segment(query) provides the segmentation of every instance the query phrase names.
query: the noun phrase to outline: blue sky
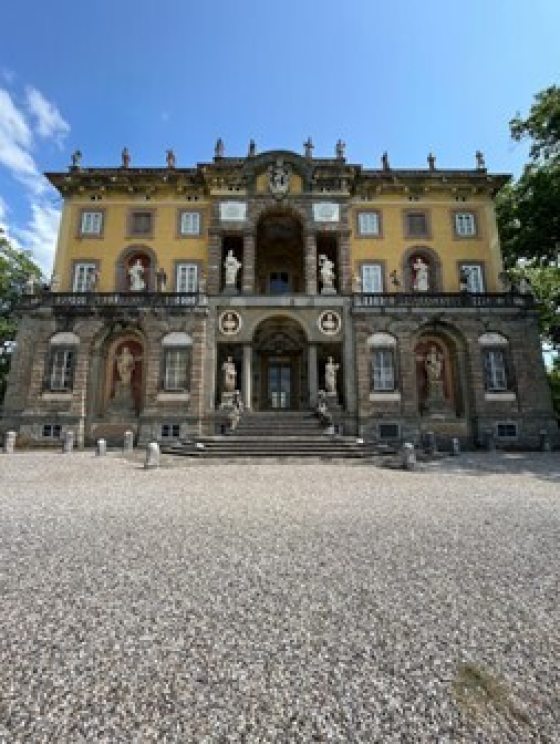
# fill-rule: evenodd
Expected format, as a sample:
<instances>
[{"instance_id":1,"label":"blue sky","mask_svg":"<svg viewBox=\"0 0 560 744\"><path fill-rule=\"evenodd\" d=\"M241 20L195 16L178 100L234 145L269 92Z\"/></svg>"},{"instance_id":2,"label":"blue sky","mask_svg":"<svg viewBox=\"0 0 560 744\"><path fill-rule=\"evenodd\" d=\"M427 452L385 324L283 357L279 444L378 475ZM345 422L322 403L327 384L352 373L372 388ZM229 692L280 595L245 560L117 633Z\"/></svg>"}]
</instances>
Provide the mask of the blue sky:
<instances>
[{"instance_id":1,"label":"blue sky","mask_svg":"<svg viewBox=\"0 0 560 744\"><path fill-rule=\"evenodd\" d=\"M347 143L347 159L377 168L382 151L388 150L393 167L424 167L428 151L433 150L441 167L472 167L476 148L484 151L489 170L518 173L528 149L509 140L508 121L518 111L526 113L537 91L559 81L559 0L444 0L345 0L281 0L201 0L98 0L88 3L53 0L41 5L34 0L5 0L2 7L2 43L0 47L0 223L18 245L29 248L49 274L61 201L40 176L41 171L65 169L75 148L83 150L83 165L118 165L121 148L128 145L134 165L163 165L165 149L173 147L180 167L211 159L216 137L224 138L227 155L244 155L251 136L260 150L275 148L302 150L302 142L311 134L317 156L331 156L338 137Z\"/></svg>"}]
</instances>

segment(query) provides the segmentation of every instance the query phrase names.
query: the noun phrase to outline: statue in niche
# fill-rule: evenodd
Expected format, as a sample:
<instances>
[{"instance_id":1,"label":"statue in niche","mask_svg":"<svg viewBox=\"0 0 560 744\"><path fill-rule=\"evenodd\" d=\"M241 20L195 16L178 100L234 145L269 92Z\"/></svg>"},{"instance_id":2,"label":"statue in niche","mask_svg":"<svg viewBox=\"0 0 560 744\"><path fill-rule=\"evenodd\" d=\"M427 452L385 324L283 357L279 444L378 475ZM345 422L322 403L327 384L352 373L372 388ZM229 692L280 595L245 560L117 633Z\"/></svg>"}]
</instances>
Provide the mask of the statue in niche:
<instances>
[{"instance_id":1,"label":"statue in niche","mask_svg":"<svg viewBox=\"0 0 560 744\"><path fill-rule=\"evenodd\" d=\"M125 168L130 168L131 158L129 151L127 147L124 147L122 151L121 156L122 167Z\"/></svg>"},{"instance_id":2,"label":"statue in niche","mask_svg":"<svg viewBox=\"0 0 560 744\"><path fill-rule=\"evenodd\" d=\"M441 381L442 377L443 361L442 355L438 351L435 345L432 345L425 359L425 367L429 386Z\"/></svg>"},{"instance_id":3,"label":"statue in niche","mask_svg":"<svg viewBox=\"0 0 560 744\"><path fill-rule=\"evenodd\" d=\"M329 259L324 253L319 256L319 263L322 286L322 292L331 294L335 292L334 285L335 278L334 267L334 262Z\"/></svg>"},{"instance_id":4,"label":"statue in niche","mask_svg":"<svg viewBox=\"0 0 560 744\"><path fill-rule=\"evenodd\" d=\"M231 288L236 286L237 276L242 264L235 256L232 249L229 249L224 261L225 275L225 283L226 287Z\"/></svg>"},{"instance_id":5,"label":"statue in niche","mask_svg":"<svg viewBox=\"0 0 560 744\"><path fill-rule=\"evenodd\" d=\"M115 356L115 372L114 393L109 405L107 413L111 415L135 414L135 403L132 380L136 366L136 362L140 361L142 357L135 357L129 345L125 344L121 349L120 353Z\"/></svg>"},{"instance_id":6,"label":"statue in niche","mask_svg":"<svg viewBox=\"0 0 560 744\"><path fill-rule=\"evenodd\" d=\"M133 291L140 291L146 289L145 274L145 269L138 257L135 263L128 269L128 273L130 282L130 289Z\"/></svg>"},{"instance_id":7,"label":"statue in niche","mask_svg":"<svg viewBox=\"0 0 560 744\"><path fill-rule=\"evenodd\" d=\"M413 264L414 275L413 284L413 291L426 292L429 290L429 266L421 257L417 257Z\"/></svg>"},{"instance_id":8,"label":"statue in niche","mask_svg":"<svg viewBox=\"0 0 560 744\"><path fill-rule=\"evenodd\" d=\"M427 412L433 414L449 413L449 404L445 397L444 391L443 370L443 356L438 350L436 346L432 344L429 349L424 360L424 368L426 373L427 385L427 392L425 404L425 408Z\"/></svg>"},{"instance_id":9,"label":"statue in niche","mask_svg":"<svg viewBox=\"0 0 560 744\"><path fill-rule=\"evenodd\" d=\"M331 395L336 394L337 372L339 368L339 364L334 363L332 356L329 356L327 361L325 365L325 387L326 393Z\"/></svg>"},{"instance_id":10,"label":"statue in niche","mask_svg":"<svg viewBox=\"0 0 560 744\"><path fill-rule=\"evenodd\" d=\"M231 393L235 392L236 386L236 370L235 365L231 356L230 355L222 365L223 381L223 391L227 393Z\"/></svg>"},{"instance_id":11,"label":"statue in niche","mask_svg":"<svg viewBox=\"0 0 560 744\"><path fill-rule=\"evenodd\" d=\"M270 166L268 170L269 180L269 189L272 194L277 195L285 195L289 190L291 173L289 166L285 165L281 159L278 159L275 164Z\"/></svg>"},{"instance_id":12,"label":"statue in niche","mask_svg":"<svg viewBox=\"0 0 560 744\"><path fill-rule=\"evenodd\" d=\"M168 168L175 168L176 164L176 158L173 150L172 149L168 149L167 151L166 149L166 163Z\"/></svg>"},{"instance_id":13,"label":"statue in niche","mask_svg":"<svg viewBox=\"0 0 560 744\"><path fill-rule=\"evenodd\" d=\"M121 352L116 358L116 364L119 380L123 386L130 386L132 375L135 365L135 360L128 346L124 346L121 351Z\"/></svg>"}]
</instances>

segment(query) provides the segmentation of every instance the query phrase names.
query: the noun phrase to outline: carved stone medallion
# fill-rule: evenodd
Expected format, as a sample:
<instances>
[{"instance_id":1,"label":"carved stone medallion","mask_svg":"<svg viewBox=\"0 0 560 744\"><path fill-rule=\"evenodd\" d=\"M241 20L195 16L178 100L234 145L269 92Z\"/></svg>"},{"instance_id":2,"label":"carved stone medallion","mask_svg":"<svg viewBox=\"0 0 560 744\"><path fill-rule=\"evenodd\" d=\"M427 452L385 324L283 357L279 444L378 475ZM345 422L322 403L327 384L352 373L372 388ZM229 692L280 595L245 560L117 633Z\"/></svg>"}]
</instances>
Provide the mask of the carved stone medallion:
<instances>
[{"instance_id":1,"label":"carved stone medallion","mask_svg":"<svg viewBox=\"0 0 560 744\"><path fill-rule=\"evenodd\" d=\"M221 314L219 318L219 329L222 334L231 336L237 334L241 330L242 324L241 316L237 312L231 311L226 311Z\"/></svg>"},{"instance_id":2,"label":"carved stone medallion","mask_svg":"<svg viewBox=\"0 0 560 744\"><path fill-rule=\"evenodd\" d=\"M275 164L269 166L268 173L268 183L270 192L277 197L285 196L289 191L291 174L291 170L290 166L285 164L282 159L278 159Z\"/></svg>"},{"instance_id":3,"label":"carved stone medallion","mask_svg":"<svg viewBox=\"0 0 560 744\"><path fill-rule=\"evenodd\" d=\"M339 314L332 311L325 311L318 318L317 324L321 332L326 335L335 335L340 332L342 326L342 322Z\"/></svg>"}]
</instances>

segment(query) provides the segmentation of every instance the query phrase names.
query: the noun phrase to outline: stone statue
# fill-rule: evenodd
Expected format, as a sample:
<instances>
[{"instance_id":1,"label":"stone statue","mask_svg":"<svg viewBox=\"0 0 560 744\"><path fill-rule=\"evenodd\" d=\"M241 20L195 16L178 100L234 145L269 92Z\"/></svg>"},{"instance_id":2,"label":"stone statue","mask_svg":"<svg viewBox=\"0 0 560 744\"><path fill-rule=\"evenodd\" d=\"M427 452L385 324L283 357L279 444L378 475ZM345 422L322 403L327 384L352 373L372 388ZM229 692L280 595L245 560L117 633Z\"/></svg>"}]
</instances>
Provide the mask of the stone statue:
<instances>
[{"instance_id":1,"label":"stone statue","mask_svg":"<svg viewBox=\"0 0 560 744\"><path fill-rule=\"evenodd\" d=\"M438 351L435 345L432 345L425 359L425 367L429 385L431 386L435 383L441 382L442 378L443 361L442 356Z\"/></svg>"},{"instance_id":2,"label":"stone statue","mask_svg":"<svg viewBox=\"0 0 560 744\"><path fill-rule=\"evenodd\" d=\"M157 292L165 292L167 287L167 275L164 269L162 268L159 268L156 274Z\"/></svg>"},{"instance_id":3,"label":"stone statue","mask_svg":"<svg viewBox=\"0 0 560 744\"><path fill-rule=\"evenodd\" d=\"M421 257L417 257L413 265L414 272L413 291L426 292L429 288L429 267Z\"/></svg>"},{"instance_id":4,"label":"stone statue","mask_svg":"<svg viewBox=\"0 0 560 744\"><path fill-rule=\"evenodd\" d=\"M238 271L241 268L242 264L234 255L232 249L229 249L224 261L225 275L225 281L226 287L235 287L236 285Z\"/></svg>"},{"instance_id":5,"label":"stone statue","mask_svg":"<svg viewBox=\"0 0 560 744\"><path fill-rule=\"evenodd\" d=\"M390 274L392 286L397 290L401 287L401 282L398 274L396 270L393 270Z\"/></svg>"},{"instance_id":6,"label":"stone statue","mask_svg":"<svg viewBox=\"0 0 560 744\"><path fill-rule=\"evenodd\" d=\"M436 160L435 156L430 152L427 158L428 166L430 170L435 170L435 166Z\"/></svg>"},{"instance_id":7,"label":"stone statue","mask_svg":"<svg viewBox=\"0 0 560 744\"><path fill-rule=\"evenodd\" d=\"M216 142L215 147L214 154L215 158L223 158L225 150L224 143L222 139L223 138L218 138Z\"/></svg>"},{"instance_id":8,"label":"stone statue","mask_svg":"<svg viewBox=\"0 0 560 744\"><path fill-rule=\"evenodd\" d=\"M130 289L133 291L140 291L146 289L145 276L145 270L139 258L138 258L134 264L128 269L128 273L130 281Z\"/></svg>"},{"instance_id":9,"label":"stone statue","mask_svg":"<svg viewBox=\"0 0 560 744\"><path fill-rule=\"evenodd\" d=\"M327 403L326 392L323 390L319 390L317 396L317 405L316 412L321 424L328 427L332 426L333 418L332 414L329 412Z\"/></svg>"},{"instance_id":10,"label":"stone statue","mask_svg":"<svg viewBox=\"0 0 560 744\"><path fill-rule=\"evenodd\" d=\"M304 143L304 153L305 157L311 159L313 156L313 152L314 146L311 137L308 137L307 141L305 142Z\"/></svg>"},{"instance_id":11,"label":"stone statue","mask_svg":"<svg viewBox=\"0 0 560 744\"><path fill-rule=\"evenodd\" d=\"M176 158L173 150L172 149L168 149L167 151L166 149L166 163L168 168L175 168L176 164Z\"/></svg>"},{"instance_id":12,"label":"stone statue","mask_svg":"<svg viewBox=\"0 0 560 744\"><path fill-rule=\"evenodd\" d=\"M223 391L229 393L234 393L236 386L236 370L235 365L231 356L229 356L226 361L222 364L223 380Z\"/></svg>"},{"instance_id":13,"label":"stone statue","mask_svg":"<svg viewBox=\"0 0 560 744\"><path fill-rule=\"evenodd\" d=\"M131 159L129 151L127 147L124 147L121 154L122 167L125 168L129 168L130 166Z\"/></svg>"},{"instance_id":14,"label":"stone statue","mask_svg":"<svg viewBox=\"0 0 560 744\"><path fill-rule=\"evenodd\" d=\"M390 170L390 166L389 159L387 151L384 151L382 157L382 169L385 171Z\"/></svg>"},{"instance_id":15,"label":"stone statue","mask_svg":"<svg viewBox=\"0 0 560 744\"><path fill-rule=\"evenodd\" d=\"M339 139L336 144L335 151L336 158L340 160L344 160L345 158L345 148L346 146L344 142L340 139Z\"/></svg>"},{"instance_id":16,"label":"stone statue","mask_svg":"<svg viewBox=\"0 0 560 744\"><path fill-rule=\"evenodd\" d=\"M483 153L479 150L477 150L475 154L476 162L476 166L478 170L485 170L486 166L485 163L485 159Z\"/></svg>"},{"instance_id":17,"label":"stone statue","mask_svg":"<svg viewBox=\"0 0 560 744\"><path fill-rule=\"evenodd\" d=\"M325 365L325 388L327 394L336 394L336 382L337 372L339 368L339 365L334 363L332 356L329 356L327 361Z\"/></svg>"},{"instance_id":18,"label":"stone statue","mask_svg":"<svg viewBox=\"0 0 560 744\"><path fill-rule=\"evenodd\" d=\"M268 170L269 180L269 189L272 194L277 195L283 195L288 192L290 184L290 175L291 175L289 166L285 165L282 159L278 159L275 164L270 166Z\"/></svg>"},{"instance_id":19,"label":"stone statue","mask_svg":"<svg viewBox=\"0 0 560 744\"><path fill-rule=\"evenodd\" d=\"M362 291L362 279L360 274L356 272L353 276L352 283L352 289L353 293L360 294Z\"/></svg>"},{"instance_id":20,"label":"stone statue","mask_svg":"<svg viewBox=\"0 0 560 744\"><path fill-rule=\"evenodd\" d=\"M255 157L256 155L256 144L255 142L252 138L249 143L248 153L248 157Z\"/></svg>"},{"instance_id":21,"label":"stone statue","mask_svg":"<svg viewBox=\"0 0 560 744\"><path fill-rule=\"evenodd\" d=\"M322 286L322 293L335 293L334 286L335 277L334 268L334 263L324 254L319 255L319 263Z\"/></svg>"},{"instance_id":22,"label":"stone statue","mask_svg":"<svg viewBox=\"0 0 560 744\"><path fill-rule=\"evenodd\" d=\"M132 354L128 346L124 346L120 354L116 358L116 364L120 382L125 386L130 386L132 374L134 370L135 364L134 356Z\"/></svg>"},{"instance_id":23,"label":"stone statue","mask_svg":"<svg viewBox=\"0 0 560 744\"><path fill-rule=\"evenodd\" d=\"M71 161L72 167L77 169L81 167L82 154L80 150L76 150L72 153L71 157Z\"/></svg>"},{"instance_id":24,"label":"stone statue","mask_svg":"<svg viewBox=\"0 0 560 744\"><path fill-rule=\"evenodd\" d=\"M459 274L459 283L461 292L468 292L468 281L470 273L469 269L465 267L461 267Z\"/></svg>"}]
</instances>

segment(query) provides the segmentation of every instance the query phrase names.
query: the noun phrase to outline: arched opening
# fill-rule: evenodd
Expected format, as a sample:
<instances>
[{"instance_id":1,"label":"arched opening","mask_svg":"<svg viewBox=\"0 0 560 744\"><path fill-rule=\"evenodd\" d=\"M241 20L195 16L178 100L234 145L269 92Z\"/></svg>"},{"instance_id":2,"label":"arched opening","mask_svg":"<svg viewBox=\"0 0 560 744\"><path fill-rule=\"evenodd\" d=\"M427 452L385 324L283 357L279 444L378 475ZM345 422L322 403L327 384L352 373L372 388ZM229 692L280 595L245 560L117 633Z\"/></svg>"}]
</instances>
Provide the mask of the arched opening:
<instances>
[{"instance_id":1,"label":"arched opening","mask_svg":"<svg viewBox=\"0 0 560 744\"><path fill-rule=\"evenodd\" d=\"M280 209L271 211L262 216L257 226L256 257L255 275L256 279L256 291L261 294L274 295L301 293L305 292L304 269L304 251L303 232L301 222L292 212Z\"/></svg>"},{"instance_id":2,"label":"arched opening","mask_svg":"<svg viewBox=\"0 0 560 744\"><path fill-rule=\"evenodd\" d=\"M127 333L111 340L108 345L105 361L104 391L102 401L103 415L113 420L125 420L129 418L138 416L143 406L144 372L144 345L142 340L136 333Z\"/></svg>"},{"instance_id":3,"label":"arched opening","mask_svg":"<svg viewBox=\"0 0 560 744\"><path fill-rule=\"evenodd\" d=\"M306 407L309 399L307 346L306 336L301 326L291 318L277 317L266 320L257 328L253 340L253 368L254 372L253 399L254 407L260 410L299 410Z\"/></svg>"},{"instance_id":4,"label":"arched opening","mask_svg":"<svg viewBox=\"0 0 560 744\"><path fill-rule=\"evenodd\" d=\"M157 264L154 252L149 247L138 245L140 246L131 246L122 252L117 262L116 269L116 286L118 291L126 292L155 291L156 287L156 274Z\"/></svg>"},{"instance_id":5,"label":"arched opening","mask_svg":"<svg viewBox=\"0 0 560 744\"><path fill-rule=\"evenodd\" d=\"M426 246L415 246L408 249L403 256L402 272L405 291L410 292L428 293L441 292L442 288L441 262L436 252Z\"/></svg>"},{"instance_id":6,"label":"arched opening","mask_svg":"<svg viewBox=\"0 0 560 744\"><path fill-rule=\"evenodd\" d=\"M464 405L458 366L457 348L452 339L446 335L425 331L419 338L414 348L416 368L417 396L420 414L424 416L446 417L450 416L454 417L464 415Z\"/></svg>"}]
</instances>

